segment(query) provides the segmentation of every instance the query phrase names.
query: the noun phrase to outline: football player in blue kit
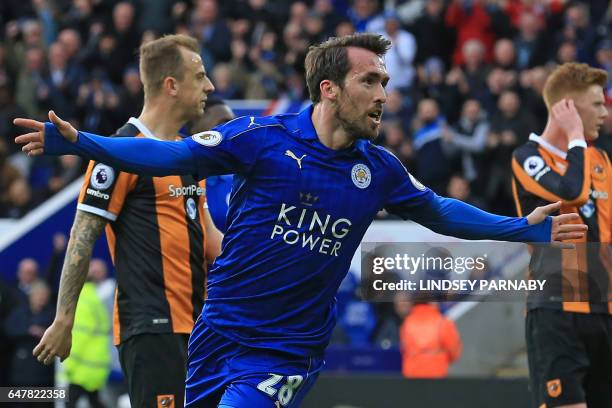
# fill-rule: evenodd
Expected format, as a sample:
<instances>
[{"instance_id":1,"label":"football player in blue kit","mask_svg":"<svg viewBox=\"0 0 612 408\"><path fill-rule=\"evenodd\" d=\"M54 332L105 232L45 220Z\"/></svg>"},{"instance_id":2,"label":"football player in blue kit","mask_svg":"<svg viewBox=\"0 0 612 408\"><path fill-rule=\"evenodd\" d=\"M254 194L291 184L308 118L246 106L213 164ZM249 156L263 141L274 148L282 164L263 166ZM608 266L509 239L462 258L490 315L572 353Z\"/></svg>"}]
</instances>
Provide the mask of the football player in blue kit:
<instances>
[{"instance_id":1,"label":"football player in blue kit","mask_svg":"<svg viewBox=\"0 0 612 408\"><path fill-rule=\"evenodd\" d=\"M306 78L312 105L299 113L264 117L242 117L175 143L142 138L108 138L78 131L50 111L48 123L19 118L14 123L34 130L15 139L28 154L74 154L98 160L126 171L155 176L190 173L198 178L235 173L222 252L208 276L208 299L190 337L185 406L234 408L297 407L314 383L323 365L323 354L335 325L336 293L364 233L380 209L417 222L441 234L463 238L534 242L561 241L583 236L585 226L570 224L578 215L548 216L559 209L559 203L538 208L525 218L503 217L488 213L456 200L440 197L412 177L393 154L371 142L378 134L386 98L385 85L389 79L383 58L391 43L376 34L358 34L329 40L310 49L306 59ZM200 59L197 70L205 72Z\"/></svg>"}]
</instances>

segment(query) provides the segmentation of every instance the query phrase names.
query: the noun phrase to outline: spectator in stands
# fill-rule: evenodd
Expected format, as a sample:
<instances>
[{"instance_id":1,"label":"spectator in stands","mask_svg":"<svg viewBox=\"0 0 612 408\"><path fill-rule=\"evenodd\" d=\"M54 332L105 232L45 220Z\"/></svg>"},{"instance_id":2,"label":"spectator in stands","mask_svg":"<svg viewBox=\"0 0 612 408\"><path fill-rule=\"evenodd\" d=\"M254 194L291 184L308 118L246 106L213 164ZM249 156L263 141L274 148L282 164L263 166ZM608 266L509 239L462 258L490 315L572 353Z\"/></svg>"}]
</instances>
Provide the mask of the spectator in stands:
<instances>
[{"instance_id":1,"label":"spectator in stands","mask_svg":"<svg viewBox=\"0 0 612 408\"><path fill-rule=\"evenodd\" d=\"M454 47L455 40L453 30L445 24L444 17L445 8L444 4L444 0L426 0L423 15L417 19L412 29L417 41L417 53L416 60L418 64L422 64L434 56L441 59L446 67L451 67L451 57Z\"/></svg>"},{"instance_id":2,"label":"spectator in stands","mask_svg":"<svg viewBox=\"0 0 612 408\"><path fill-rule=\"evenodd\" d=\"M352 21L348 20L342 20L337 26L335 31L335 35L338 37L342 37L343 36L352 34L356 32L356 30L354 25Z\"/></svg>"},{"instance_id":3,"label":"spectator in stands","mask_svg":"<svg viewBox=\"0 0 612 408\"><path fill-rule=\"evenodd\" d=\"M450 365L460 357L462 348L460 336L455 323L442 315L436 303L420 301L415 301L400 328L400 348L402 355L402 374L407 378L447 378Z\"/></svg>"},{"instance_id":4,"label":"spectator in stands","mask_svg":"<svg viewBox=\"0 0 612 408\"><path fill-rule=\"evenodd\" d=\"M25 303L31 292L33 286L39 279L39 266L37 261L32 258L25 258L19 262L17 272L17 294L21 303Z\"/></svg>"},{"instance_id":5,"label":"spectator in stands","mask_svg":"<svg viewBox=\"0 0 612 408\"><path fill-rule=\"evenodd\" d=\"M450 179L447 188L446 192L447 196L470 204L485 210L487 209L487 205L481 198L474 195L472 193L469 181L459 174L454 174Z\"/></svg>"},{"instance_id":6,"label":"spectator in stands","mask_svg":"<svg viewBox=\"0 0 612 408\"><path fill-rule=\"evenodd\" d=\"M597 33L594 26L592 25L588 6L582 2L575 2L569 5L565 13L565 23L561 30L557 36L556 43L561 49L563 44L574 44L576 49L576 56L578 61L583 62L592 62L591 53L594 49L597 39ZM559 63L570 62L571 61L564 61Z\"/></svg>"},{"instance_id":7,"label":"spectator in stands","mask_svg":"<svg viewBox=\"0 0 612 408\"><path fill-rule=\"evenodd\" d=\"M212 81L215 87L214 95L221 99L240 99L242 96L238 87L234 85L231 75L232 75L230 64L224 63L217 63L212 72Z\"/></svg>"},{"instance_id":8,"label":"spectator in stands","mask_svg":"<svg viewBox=\"0 0 612 408\"><path fill-rule=\"evenodd\" d=\"M313 7L316 12L322 17L324 26L323 32L326 37L333 36L337 26L342 20L340 14L334 12L334 0L315 0Z\"/></svg>"},{"instance_id":9,"label":"spectator in stands","mask_svg":"<svg viewBox=\"0 0 612 408\"><path fill-rule=\"evenodd\" d=\"M543 67L537 67L530 70L523 71L520 76L520 82L522 90L521 101L521 109L531 113L533 119L535 124L533 129L537 131L542 131L546 125L547 111L546 107L541 96L542 94L545 81L548 75L548 70Z\"/></svg>"},{"instance_id":10,"label":"spectator in stands","mask_svg":"<svg viewBox=\"0 0 612 408\"><path fill-rule=\"evenodd\" d=\"M315 11L309 12L305 21L304 30L310 44L316 44L326 40L328 37L323 29L325 29L323 17L321 14Z\"/></svg>"},{"instance_id":11,"label":"spectator in stands","mask_svg":"<svg viewBox=\"0 0 612 408\"><path fill-rule=\"evenodd\" d=\"M114 62L119 68L108 72L110 78L114 84L120 84L122 80L123 71L126 66L137 63L136 52L140 44L141 34L138 30L137 24L135 20L135 12L134 5L127 1L123 1L116 4L113 9L112 18L112 25L110 29L116 44L118 45Z\"/></svg>"},{"instance_id":12,"label":"spectator in stands","mask_svg":"<svg viewBox=\"0 0 612 408\"><path fill-rule=\"evenodd\" d=\"M48 183L48 196L52 195L60 191L70 183L78 178L83 173L84 169L83 161L79 156L69 155L65 155L58 158L54 164L51 177Z\"/></svg>"},{"instance_id":13,"label":"spectator in stands","mask_svg":"<svg viewBox=\"0 0 612 408\"><path fill-rule=\"evenodd\" d=\"M479 101L475 99L469 99L463 104L461 117L456 125L452 127L444 127L442 134L443 139L449 149L447 155L452 155L457 157L454 171L459 171L468 182L473 182L477 180L481 174L479 165L485 162L482 156L485 146L490 126L485 113L483 112Z\"/></svg>"},{"instance_id":14,"label":"spectator in stands","mask_svg":"<svg viewBox=\"0 0 612 408\"><path fill-rule=\"evenodd\" d=\"M5 141L0 139L0 217L3 208L8 205L9 201L8 192L13 182L22 177L22 175L17 168L10 163L8 159L9 158L7 145Z\"/></svg>"},{"instance_id":15,"label":"spectator in stands","mask_svg":"<svg viewBox=\"0 0 612 408\"><path fill-rule=\"evenodd\" d=\"M443 150L442 141L442 137L446 124L444 119L440 112L438 104L434 99L424 99L419 102L417 109L417 116L414 122L413 127L414 131L412 140L414 148L416 152L416 177L436 192L442 194L445 189L447 180L451 171L451 167Z\"/></svg>"},{"instance_id":16,"label":"spectator in stands","mask_svg":"<svg viewBox=\"0 0 612 408\"><path fill-rule=\"evenodd\" d=\"M372 337L377 326L375 310L373 306L369 303L354 299L347 301L338 317L338 322L343 331L346 336L349 345L354 346L366 346L370 344Z\"/></svg>"},{"instance_id":17,"label":"spectator in stands","mask_svg":"<svg viewBox=\"0 0 612 408\"><path fill-rule=\"evenodd\" d=\"M173 31L173 19L168 17L177 15L182 7L185 7L185 3L174 0L158 0L154 1L142 0L136 0L135 3L139 12L138 15L137 30L143 33L149 30L158 33L168 33Z\"/></svg>"},{"instance_id":18,"label":"spectator in stands","mask_svg":"<svg viewBox=\"0 0 612 408\"><path fill-rule=\"evenodd\" d=\"M37 117L41 117L41 107L39 104L41 100L45 100L47 96L45 92L43 77L45 66L44 50L38 47L29 48L25 53L25 62L23 67L19 72L17 79L16 92L16 98L17 104L23 108L28 115L34 115Z\"/></svg>"},{"instance_id":19,"label":"spectator in stands","mask_svg":"<svg viewBox=\"0 0 612 408\"><path fill-rule=\"evenodd\" d=\"M56 42L49 47L48 58L48 68L43 76L44 98L39 98L39 104L43 106L54 106L55 110L71 120L74 120L74 100L83 77L80 69L77 65L70 66L69 63L68 55L62 43Z\"/></svg>"},{"instance_id":20,"label":"spectator in stands","mask_svg":"<svg viewBox=\"0 0 612 408\"><path fill-rule=\"evenodd\" d=\"M0 84L9 84L14 76L13 68L8 60L9 58L7 47L0 41Z\"/></svg>"},{"instance_id":21,"label":"spectator in stands","mask_svg":"<svg viewBox=\"0 0 612 408\"><path fill-rule=\"evenodd\" d=\"M476 39L467 41L463 46L462 51L463 59L465 63L460 67L457 66L450 70L447 76L446 81L447 85L452 87L464 97L477 97L483 94L486 89L486 79L490 68L484 63L485 49L483 43Z\"/></svg>"},{"instance_id":22,"label":"spectator in stands","mask_svg":"<svg viewBox=\"0 0 612 408\"><path fill-rule=\"evenodd\" d=\"M255 68L254 72L250 76L245 93L246 99L271 99L280 94L284 77L277 62L276 45L276 34L270 31L262 34L259 44L251 49L249 53L250 60Z\"/></svg>"},{"instance_id":23,"label":"spectator in stands","mask_svg":"<svg viewBox=\"0 0 612 408\"><path fill-rule=\"evenodd\" d=\"M12 181L8 188L4 205L0 209L0 218L20 218L29 212L35 205L32 195L32 191L28 183L25 179L20 177Z\"/></svg>"},{"instance_id":24,"label":"spectator in stands","mask_svg":"<svg viewBox=\"0 0 612 408\"><path fill-rule=\"evenodd\" d=\"M137 117L142 110L144 95L142 84L140 77L139 71L137 66L128 66L123 73L123 86L118 90L117 97L118 103L115 108L109 111L109 115L112 117L112 122L115 127L121 126L118 124L125 123L131 117Z\"/></svg>"},{"instance_id":25,"label":"spectator in stands","mask_svg":"<svg viewBox=\"0 0 612 408\"><path fill-rule=\"evenodd\" d=\"M110 31L105 32L101 32L87 49L84 55L83 63L90 74L89 81L94 78L92 73L96 72L103 76L110 82L116 81L120 82L125 65L121 65L121 44L117 42L117 38ZM88 85L86 82L84 85Z\"/></svg>"},{"instance_id":26,"label":"spectator in stands","mask_svg":"<svg viewBox=\"0 0 612 408\"><path fill-rule=\"evenodd\" d=\"M81 64L82 52L81 47L82 41L80 35L76 29L66 28L59 32L57 39L57 42L63 46L70 69L76 69L81 68Z\"/></svg>"},{"instance_id":27,"label":"spectator in stands","mask_svg":"<svg viewBox=\"0 0 612 408\"><path fill-rule=\"evenodd\" d=\"M417 44L413 35L407 31L401 29L399 18L395 11L388 10L383 13L384 19L384 29L380 31L380 34L391 41L391 47L385 57L385 63L390 79L386 86L387 92L396 89L407 92L411 86L415 75L415 71L413 63L417 50Z\"/></svg>"},{"instance_id":28,"label":"spectator in stands","mask_svg":"<svg viewBox=\"0 0 612 408\"><path fill-rule=\"evenodd\" d=\"M86 42L89 38L91 27L95 25L96 19L94 12L93 0L73 0L67 12L63 14L59 21L61 27L76 29L82 41Z\"/></svg>"},{"instance_id":29,"label":"spectator in stands","mask_svg":"<svg viewBox=\"0 0 612 408\"><path fill-rule=\"evenodd\" d=\"M595 56L596 62L596 67L603 69L608 73L608 77L612 79L612 38L608 38L603 40L598 44Z\"/></svg>"},{"instance_id":30,"label":"spectator in stands","mask_svg":"<svg viewBox=\"0 0 612 408\"><path fill-rule=\"evenodd\" d=\"M431 98L436 100L440 105L442 113L444 112L449 122L455 122L458 118L458 113L456 107L461 105L462 98L458 86L454 85L452 86L447 84L445 78L445 71L444 64L440 58L431 57L417 70L418 80L416 85L413 89L412 101L418 101L425 98Z\"/></svg>"},{"instance_id":31,"label":"spectator in stands","mask_svg":"<svg viewBox=\"0 0 612 408\"><path fill-rule=\"evenodd\" d=\"M351 7L348 11L347 14L354 26L356 32L379 32L383 29L384 21L379 12L380 5L378 0L354 0Z\"/></svg>"},{"instance_id":32,"label":"spectator in stands","mask_svg":"<svg viewBox=\"0 0 612 408\"><path fill-rule=\"evenodd\" d=\"M577 48L576 43L570 40L562 42L559 46L557 50L556 58L556 62L561 65L565 63L573 62L577 60L578 52Z\"/></svg>"},{"instance_id":33,"label":"spectator in stands","mask_svg":"<svg viewBox=\"0 0 612 408\"><path fill-rule=\"evenodd\" d=\"M216 0L198 0L192 17L192 30L201 43L202 49L202 54L207 70L212 71L216 62L227 62L232 58L230 45L231 39L231 31L219 14L219 8Z\"/></svg>"},{"instance_id":34,"label":"spectator in stands","mask_svg":"<svg viewBox=\"0 0 612 408\"><path fill-rule=\"evenodd\" d=\"M109 312L97 292L92 272L98 274L97 266L92 270L91 265L87 279L87 281L82 288L76 308L74 323L72 330L72 346L70 356L64 361L63 366L69 382L69 399L67 407L72 408L77 407L80 397L86 397L91 407L96 408L104 407L99 398L99 390L106 385L111 366L110 341L111 320ZM101 277L96 275L96 279Z\"/></svg>"},{"instance_id":35,"label":"spectator in stands","mask_svg":"<svg viewBox=\"0 0 612 408\"><path fill-rule=\"evenodd\" d=\"M50 387L54 385L54 367L40 364L32 354L32 350L42 336L45 330L53 320L53 306L49 303L50 291L46 284L38 279L30 284L27 301L18 305L7 317L4 328L8 336L12 338L16 348L12 360L12 368L10 376L10 384L22 386L41 386Z\"/></svg>"},{"instance_id":36,"label":"spectator in stands","mask_svg":"<svg viewBox=\"0 0 612 408\"><path fill-rule=\"evenodd\" d=\"M114 298L116 282L114 278L109 277L107 265L105 261L99 258L92 258L90 262L88 273L88 279L95 284L98 296L105 305L109 313L112 314L112 310L114 303Z\"/></svg>"},{"instance_id":37,"label":"spectator in stands","mask_svg":"<svg viewBox=\"0 0 612 408\"><path fill-rule=\"evenodd\" d=\"M514 38L514 43L516 51L516 62L519 69L531 68L545 63L547 59L548 49L546 38L542 31L542 23L534 13L526 11L520 17L519 28L518 32Z\"/></svg>"},{"instance_id":38,"label":"spectator in stands","mask_svg":"<svg viewBox=\"0 0 612 408\"><path fill-rule=\"evenodd\" d=\"M447 26L455 29L457 33L457 39L453 59L454 65L460 65L467 62L464 49L466 43L470 41L477 41L481 44L483 57L486 61L491 61L491 51L495 38L493 24L491 16L484 2L469 0L453 0L447 10L445 17L445 22Z\"/></svg>"},{"instance_id":39,"label":"spectator in stands","mask_svg":"<svg viewBox=\"0 0 612 408\"><path fill-rule=\"evenodd\" d=\"M402 163L409 171L413 172L415 167L415 159L414 151L411 140L406 135L401 121L397 120L387 121L383 124L384 139L384 144Z\"/></svg>"},{"instance_id":40,"label":"spectator in stands","mask_svg":"<svg viewBox=\"0 0 612 408\"><path fill-rule=\"evenodd\" d=\"M308 5L302 1L296 1L291 5L290 9L289 20L288 24L296 25L299 27L304 27L309 11Z\"/></svg>"},{"instance_id":41,"label":"spectator in stands","mask_svg":"<svg viewBox=\"0 0 612 408\"><path fill-rule=\"evenodd\" d=\"M96 70L91 73L91 79L80 87L78 96L76 100L77 111L82 120L83 127L89 131L94 131L94 129L104 129L108 133L113 133L117 127L110 112L116 108L119 104L118 98L104 70Z\"/></svg>"},{"instance_id":42,"label":"spectator in stands","mask_svg":"<svg viewBox=\"0 0 612 408\"><path fill-rule=\"evenodd\" d=\"M528 139L530 130L534 129L535 123L529 111L521 108L518 94L513 91L504 91L500 96L497 107L499 112L494 115L491 121L491 132L488 137L488 147L486 152L487 160L486 178L480 181L485 187L484 196L495 209L503 214L514 215L513 200L510 174L507 170L511 163L512 153L516 147L525 143Z\"/></svg>"},{"instance_id":43,"label":"spectator in stands","mask_svg":"<svg viewBox=\"0 0 612 408\"><path fill-rule=\"evenodd\" d=\"M2 74L0 72L0 137L2 146L0 149L8 154L18 152L18 147L12 142L17 135L17 129L12 124L13 119L25 113L23 109L14 100L13 88L14 84L11 84L9 77L2 78Z\"/></svg>"},{"instance_id":44,"label":"spectator in stands","mask_svg":"<svg viewBox=\"0 0 612 408\"><path fill-rule=\"evenodd\" d=\"M516 60L516 53L514 43L510 40L506 38L502 38L495 43L493 51L494 65L504 70L515 70Z\"/></svg>"},{"instance_id":45,"label":"spectator in stands","mask_svg":"<svg viewBox=\"0 0 612 408\"><path fill-rule=\"evenodd\" d=\"M240 39L234 39L231 43L231 48L232 58L229 64L232 84L237 87L238 91L243 95L248 85L250 71L249 70L249 64L247 56L248 47L244 40ZM289 53L287 53L287 58L289 57Z\"/></svg>"},{"instance_id":46,"label":"spectator in stands","mask_svg":"<svg viewBox=\"0 0 612 408\"><path fill-rule=\"evenodd\" d=\"M41 24L38 20L28 19L20 22L13 21L7 24L6 33L8 50L9 62L12 66L13 72L18 72L24 64L26 58L26 54L29 49L36 48L45 48L42 36L42 28Z\"/></svg>"},{"instance_id":47,"label":"spectator in stands","mask_svg":"<svg viewBox=\"0 0 612 408\"><path fill-rule=\"evenodd\" d=\"M404 133L408 134L411 130L409 120L412 116L409 108L406 104L406 100L400 92L399 90L392 90L387 93L387 101L382 117L384 122L390 122L395 121L401 123L404 129Z\"/></svg>"}]
</instances>

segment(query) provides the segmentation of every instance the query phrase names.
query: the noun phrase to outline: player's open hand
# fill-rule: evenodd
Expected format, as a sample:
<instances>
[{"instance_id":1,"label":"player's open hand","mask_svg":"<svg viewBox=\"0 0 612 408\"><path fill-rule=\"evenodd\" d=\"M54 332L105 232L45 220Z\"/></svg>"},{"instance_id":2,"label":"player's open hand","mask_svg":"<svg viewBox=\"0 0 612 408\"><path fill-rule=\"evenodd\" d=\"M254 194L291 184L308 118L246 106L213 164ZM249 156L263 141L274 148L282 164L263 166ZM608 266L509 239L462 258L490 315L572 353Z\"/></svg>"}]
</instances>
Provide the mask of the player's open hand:
<instances>
[{"instance_id":1,"label":"player's open hand","mask_svg":"<svg viewBox=\"0 0 612 408\"><path fill-rule=\"evenodd\" d=\"M569 214L563 214L552 217L551 242L556 243L562 248L574 248L573 244L562 242L565 241L579 239L583 238L588 228L585 224L576 224L580 219L579 215L575 213ZM527 216L527 220L530 225L537 224L545 220L547 216L560 210L561 206L561 201L536 208L532 213Z\"/></svg>"},{"instance_id":2,"label":"player's open hand","mask_svg":"<svg viewBox=\"0 0 612 408\"><path fill-rule=\"evenodd\" d=\"M72 328L64 323L56 320L52 324L44 333L39 343L33 350L33 356L37 358L39 362L48 365L54 361L55 357L59 357L62 362L69 356L71 348L72 340L71 332Z\"/></svg>"},{"instance_id":3,"label":"player's open hand","mask_svg":"<svg viewBox=\"0 0 612 408\"><path fill-rule=\"evenodd\" d=\"M16 118L13 122L15 125L33 130L33 132L20 135L15 138L15 142L23 145L22 150L30 156L36 156L44 153L44 123L36 120L25 118ZM78 134L77 130L68 122L63 120L56 115L53 111L49 111L48 115L50 120L58 129L63 136L70 142L76 142Z\"/></svg>"},{"instance_id":4,"label":"player's open hand","mask_svg":"<svg viewBox=\"0 0 612 408\"><path fill-rule=\"evenodd\" d=\"M552 106L552 119L566 134L568 138L568 141L577 140L584 140L584 129L582 121L572 99L563 99Z\"/></svg>"}]
</instances>

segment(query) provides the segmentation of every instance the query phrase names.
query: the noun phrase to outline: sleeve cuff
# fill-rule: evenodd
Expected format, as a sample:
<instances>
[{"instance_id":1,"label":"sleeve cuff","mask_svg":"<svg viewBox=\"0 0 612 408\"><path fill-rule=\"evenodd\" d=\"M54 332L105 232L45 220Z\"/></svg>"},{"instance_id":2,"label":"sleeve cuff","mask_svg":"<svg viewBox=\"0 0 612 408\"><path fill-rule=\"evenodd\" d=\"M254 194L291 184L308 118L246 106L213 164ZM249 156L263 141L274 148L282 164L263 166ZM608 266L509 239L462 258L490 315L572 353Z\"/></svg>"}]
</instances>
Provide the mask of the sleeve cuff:
<instances>
[{"instance_id":1,"label":"sleeve cuff","mask_svg":"<svg viewBox=\"0 0 612 408\"><path fill-rule=\"evenodd\" d=\"M575 147L581 147L586 149L587 147L586 141L582 140L572 140L568 145L568 150L569 150Z\"/></svg>"}]
</instances>

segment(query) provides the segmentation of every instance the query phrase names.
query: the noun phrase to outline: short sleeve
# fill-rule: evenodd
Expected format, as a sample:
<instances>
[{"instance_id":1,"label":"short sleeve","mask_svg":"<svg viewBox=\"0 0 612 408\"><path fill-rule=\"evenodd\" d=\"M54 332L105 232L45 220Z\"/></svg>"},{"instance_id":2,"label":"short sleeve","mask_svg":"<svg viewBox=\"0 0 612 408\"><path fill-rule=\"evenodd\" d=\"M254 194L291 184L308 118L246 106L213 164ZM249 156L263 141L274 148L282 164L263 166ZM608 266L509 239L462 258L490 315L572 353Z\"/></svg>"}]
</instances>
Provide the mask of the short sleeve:
<instances>
[{"instance_id":1,"label":"short sleeve","mask_svg":"<svg viewBox=\"0 0 612 408\"><path fill-rule=\"evenodd\" d=\"M118 171L112 167L100 162L90 161L79 196L77 209L104 217L110 221L116 220L123 206L126 197L136 184L138 177L137 175Z\"/></svg>"}]
</instances>

